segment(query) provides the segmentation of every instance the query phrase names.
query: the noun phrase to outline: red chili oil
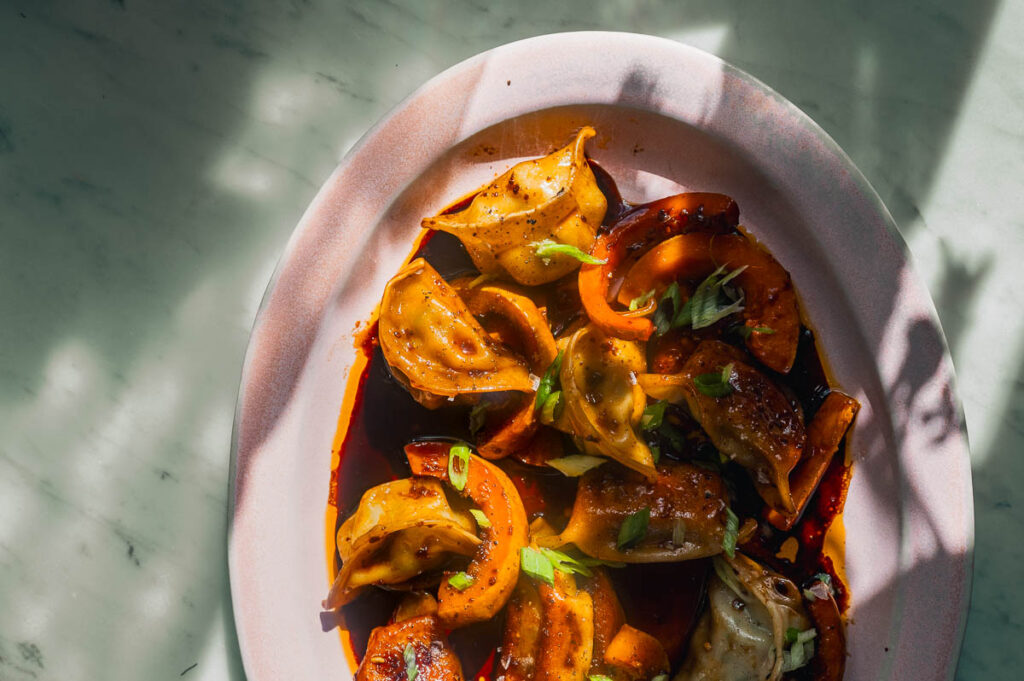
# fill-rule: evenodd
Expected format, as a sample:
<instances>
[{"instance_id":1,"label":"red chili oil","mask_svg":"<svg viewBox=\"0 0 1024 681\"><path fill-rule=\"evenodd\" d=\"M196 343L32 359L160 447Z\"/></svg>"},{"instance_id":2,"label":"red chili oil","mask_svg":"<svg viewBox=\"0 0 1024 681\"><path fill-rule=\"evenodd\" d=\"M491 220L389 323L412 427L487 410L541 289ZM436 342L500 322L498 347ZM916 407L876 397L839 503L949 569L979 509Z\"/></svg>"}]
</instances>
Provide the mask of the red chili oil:
<instances>
[{"instance_id":1,"label":"red chili oil","mask_svg":"<svg viewBox=\"0 0 1024 681\"><path fill-rule=\"evenodd\" d=\"M380 351L376 322L359 333L358 349L367 361L354 390L347 429L339 449L338 465L331 477L329 503L337 508L337 526L353 513L364 491L378 484L411 475L402 447L410 442L423 439L473 440L468 428L470 408L455 406L431 411L416 403L392 376ZM609 570L629 622L663 640L675 666L684 655L686 642L703 604L709 561L702 560L679 563L634 565ZM790 532L780 532L764 523L742 550L802 586L819 571L830 575L841 611L848 607L849 596L830 560L822 551L826 533L843 506L850 475L841 446L802 519ZM556 472L530 467L508 459L498 462L517 486L531 519L541 515L563 523L571 507L575 482ZM829 391L827 377L810 331L803 329L793 370L787 375L772 374L791 393L809 421ZM363 658L371 629L387 624L403 592L368 589L341 610L356 660ZM466 670L480 670L467 679L492 679L502 623L502 617L451 632L450 639ZM427 232L413 257L424 257L447 279L477 272L460 241L447 233ZM549 319L556 331L566 328L582 311L573 276L547 286ZM617 216L631 208L619 195L612 178L594 163L592 167ZM743 471L733 470L730 478L738 482L739 498L758 499ZM794 561L779 557L780 546L791 536L800 544ZM739 337L731 338L723 325L717 335L738 345ZM758 509L735 506L739 513L756 517ZM453 212L469 204L471 195L444 212ZM699 455L700 439L691 455ZM680 423L687 424L685 414L679 414ZM335 575L339 566L335 553Z\"/></svg>"}]
</instances>

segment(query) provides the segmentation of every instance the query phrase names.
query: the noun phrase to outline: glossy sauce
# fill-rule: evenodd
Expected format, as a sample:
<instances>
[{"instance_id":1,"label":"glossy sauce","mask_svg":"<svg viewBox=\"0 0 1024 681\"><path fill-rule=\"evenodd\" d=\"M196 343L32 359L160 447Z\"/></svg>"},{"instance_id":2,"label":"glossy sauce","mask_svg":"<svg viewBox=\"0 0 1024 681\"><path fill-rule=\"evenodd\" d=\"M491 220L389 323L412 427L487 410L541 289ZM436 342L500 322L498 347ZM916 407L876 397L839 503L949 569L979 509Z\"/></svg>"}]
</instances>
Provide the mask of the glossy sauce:
<instances>
[{"instance_id":1,"label":"glossy sauce","mask_svg":"<svg viewBox=\"0 0 1024 681\"><path fill-rule=\"evenodd\" d=\"M378 344L376 321L357 334L357 348L361 356L352 370L359 375L350 379L339 421L329 499L327 538L331 579L340 567L334 543L337 528L357 507L363 492L377 484L411 475L402 447L412 441L437 438L474 441L468 429L469 408L454 406L431 411L416 403L391 375ZM686 642L703 602L710 561L700 560L679 563L634 565L609 570L629 622L667 641L674 668L684 654ZM767 529L741 549L802 585L818 571L831 574L841 610L847 609L848 594L829 558L822 553L826 532L842 509L850 472L841 447L801 521L789 532L779 532L762 523ZM541 514L556 524L564 523L572 504L576 482L555 471L523 465L510 457L497 462L516 484L531 520ZM403 593L369 588L342 610L341 635L351 657L361 660L371 629L387 623ZM790 392L809 421L830 389L811 331L803 329L794 369L786 376L765 371ZM466 679L492 678L494 652L501 640L501 617L493 621L453 631L449 639L463 663ZM446 233L425 232L410 259L423 256L446 280L477 272L458 239ZM549 320L556 335L582 313L574 274L546 286ZM611 176L595 164L591 165L609 204L607 225L631 207L622 199ZM740 498L758 499L748 479L735 464L729 464ZM699 431L699 427L680 409L669 409L682 431ZM780 547L792 536L800 544L794 561L779 557ZM682 458L704 457L699 436ZM709 333L740 346L740 337L731 338L723 327ZM474 198L471 194L444 212L460 210ZM737 512L755 516L759 508L735 505Z\"/></svg>"}]
</instances>

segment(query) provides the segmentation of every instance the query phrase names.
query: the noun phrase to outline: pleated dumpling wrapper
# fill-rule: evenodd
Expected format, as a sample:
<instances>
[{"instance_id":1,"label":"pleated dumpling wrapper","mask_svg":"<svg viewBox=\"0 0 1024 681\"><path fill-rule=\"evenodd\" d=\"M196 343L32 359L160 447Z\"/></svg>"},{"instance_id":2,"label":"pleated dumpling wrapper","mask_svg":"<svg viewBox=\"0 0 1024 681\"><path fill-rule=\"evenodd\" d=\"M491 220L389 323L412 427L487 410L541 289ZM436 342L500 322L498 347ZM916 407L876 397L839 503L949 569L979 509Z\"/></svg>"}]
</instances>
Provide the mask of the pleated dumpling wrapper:
<instances>
[{"instance_id":1,"label":"pleated dumpling wrapper","mask_svg":"<svg viewBox=\"0 0 1024 681\"><path fill-rule=\"evenodd\" d=\"M402 269L387 285L380 308L379 323L379 341L383 354L395 377L419 403L432 410L461 395L505 391L532 392L534 387L529 368L524 360L491 339L453 288L423 258L417 258Z\"/></svg>"},{"instance_id":2,"label":"pleated dumpling wrapper","mask_svg":"<svg viewBox=\"0 0 1024 681\"><path fill-rule=\"evenodd\" d=\"M479 191L468 206L461 211L423 219L422 227L448 232L459 238L482 273L496 275L506 274L523 285L538 285L553 281L577 269L581 263L575 258L565 254L537 255L535 243L548 240L573 246L588 254L607 208L607 200L599 188L584 153L585 141L597 134L588 126L582 128L570 144L543 158L519 163Z\"/></svg>"}]
</instances>

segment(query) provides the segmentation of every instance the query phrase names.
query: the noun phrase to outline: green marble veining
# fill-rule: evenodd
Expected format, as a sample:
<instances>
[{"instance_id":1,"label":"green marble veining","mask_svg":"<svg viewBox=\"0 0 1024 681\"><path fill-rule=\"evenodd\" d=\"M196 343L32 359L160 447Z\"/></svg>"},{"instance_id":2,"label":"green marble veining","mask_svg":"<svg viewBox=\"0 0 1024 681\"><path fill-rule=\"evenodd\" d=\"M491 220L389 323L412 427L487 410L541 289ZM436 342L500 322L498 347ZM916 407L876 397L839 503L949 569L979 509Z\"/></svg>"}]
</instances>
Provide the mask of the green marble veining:
<instances>
[{"instance_id":1,"label":"green marble veining","mask_svg":"<svg viewBox=\"0 0 1024 681\"><path fill-rule=\"evenodd\" d=\"M652 33L703 47L757 76L812 115L852 157L892 211L938 307L954 358L972 444L977 530L973 599L958 679L1019 679L1024 660L1024 591L1018 585L1024 553L1016 539L1024 534L1024 285L1019 271L1024 255L1024 77L1024 3L1004 1L903 3L637 2L317 2L97 2L8 2L0 6L0 455L0 679L243 679L226 585L225 516L231 424L244 347L263 289L295 222L341 156L377 118L433 74L477 52L522 37L563 30L610 29Z\"/></svg>"}]
</instances>

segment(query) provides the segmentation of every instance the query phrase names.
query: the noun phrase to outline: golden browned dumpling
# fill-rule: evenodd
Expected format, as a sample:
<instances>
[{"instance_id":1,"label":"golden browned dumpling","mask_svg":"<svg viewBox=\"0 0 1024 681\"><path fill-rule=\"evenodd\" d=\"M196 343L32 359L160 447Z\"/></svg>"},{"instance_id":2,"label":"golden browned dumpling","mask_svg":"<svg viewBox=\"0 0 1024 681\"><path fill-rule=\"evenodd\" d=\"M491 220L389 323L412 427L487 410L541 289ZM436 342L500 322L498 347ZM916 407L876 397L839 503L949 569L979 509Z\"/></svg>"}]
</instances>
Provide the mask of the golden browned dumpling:
<instances>
[{"instance_id":1,"label":"golden browned dumpling","mask_svg":"<svg viewBox=\"0 0 1024 681\"><path fill-rule=\"evenodd\" d=\"M680 561L715 555L722 552L726 529L728 500L725 483L718 473L694 465L666 460L658 465L656 482L652 483L636 473L604 465L581 476L571 518L566 528L558 537L538 539L545 546L575 545L589 555L608 561L643 563ZM625 546L620 540L623 524L636 513L647 513L648 519Z\"/></svg>"},{"instance_id":2,"label":"golden browned dumpling","mask_svg":"<svg viewBox=\"0 0 1024 681\"><path fill-rule=\"evenodd\" d=\"M455 681L463 681L463 673L459 659L451 647L443 629L436 616L430 614L398 621L372 630L367 644L366 653L355 675L355 681Z\"/></svg>"},{"instance_id":3,"label":"golden browned dumpling","mask_svg":"<svg viewBox=\"0 0 1024 681\"><path fill-rule=\"evenodd\" d=\"M363 587L370 585L396 587L422 574L440 568L453 554L472 555L481 541L475 533L476 525L470 514L453 510L447 502L440 481L428 478L408 478L378 485L365 493L356 512L343 523L337 534L337 545L342 567L324 603L325 608L334 609L352 600Z\"/></svg>"},{"instance_id":4,"label":"golden browned dumpling","mask_svg":"<svg viewBox=\"0 0 1024 681\"><path fill-rule=\"evenodd\" d=\"M657 476L652 455L648 447L637 435L634 429L639 422L646 404L646 397L636 382L636 375L646 370L646 362L643 352L636 343L607 336L596 327L588 325L574 334L566 346L560 376L565 406L563 418L555 424L573 434L587 453L609 457L653 480Z\"/></svg>"},{"instance_id":5,"label":"golden browned dumpling","mask_svg":"<svg viewBox=\"0 0 1024 681\"><path fill-rule=\"evenodd\" d=\"M526 362L490 338L451 286L423 259L419 258L405 266L387 285L381 305L379 321L379 340L383 354L395 376L421 404L429 408L436 408L458 395L503 391L533 392L534 387Z\"/></svg>"},{"instance_id":6,"label":"golden browned dumpling","mask_svg":"<svg viewBox=\"0 0 1024 681\"><path fill-rule=\"evenodd\" d=\"M580 261L566 255L538 256L531 244L546 240L570 245L588 253L607 208L607 202L584 155L585 142L597 133L589 126L581 129L572 143L543 158L520 163L480 190L470 204L463 211L426 218L421 222L424 227L451 233L462 241L480 272L497 275L506 274L521 284L539 285L562 277L580 266Z\"/></svg>"},{"instance_id":7,"label":"golden browned dumpling","mask_svg":"<svg viewBox=\"0 0 1024 681\"><path fill-rule=\"evenodd\" d=\"M793 511L793 502L789 484L789 475L802 456L806 435L801 414L770 378L745 362L742 352L720 341L703 341L690 357L678 375L644 375L639 378L640 385L652 397L678 402L685 400L692 414L718 449L748 470L759 493L769 505L782 511ZM707 394L697 386L701 376L715 376L727 367L731 367L723 395Z\"/></svg>"}]
</instances>

